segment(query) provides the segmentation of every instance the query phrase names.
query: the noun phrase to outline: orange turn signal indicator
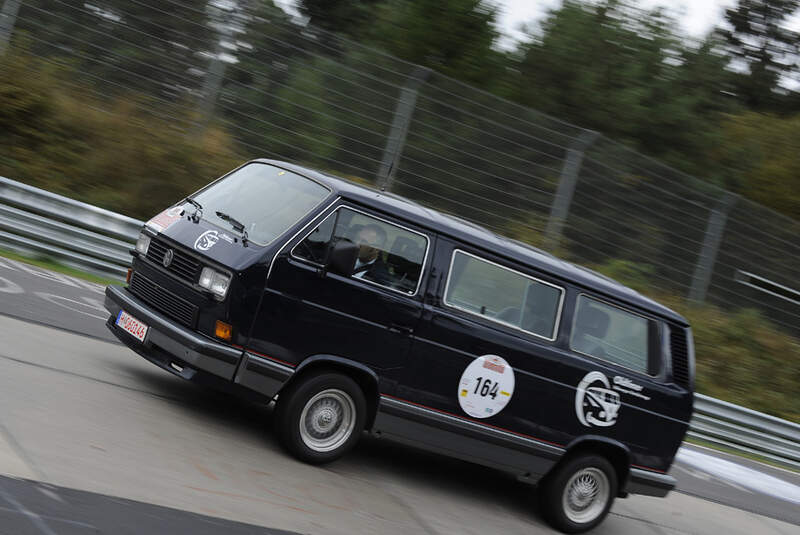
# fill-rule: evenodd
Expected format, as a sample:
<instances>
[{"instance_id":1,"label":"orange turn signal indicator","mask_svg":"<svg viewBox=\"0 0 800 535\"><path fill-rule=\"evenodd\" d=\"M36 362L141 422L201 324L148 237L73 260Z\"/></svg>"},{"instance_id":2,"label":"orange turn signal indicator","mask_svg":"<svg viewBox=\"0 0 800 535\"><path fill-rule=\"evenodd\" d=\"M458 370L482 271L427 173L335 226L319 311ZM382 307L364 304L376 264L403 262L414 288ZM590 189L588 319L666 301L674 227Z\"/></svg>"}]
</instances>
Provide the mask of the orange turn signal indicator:
<instances>
[{"instance_id":1,"label":"orange turn signal indicator","mask_svg":"<svg viewBox=\"0 0 800 535\"><path fill-rule=\"evenodd\" d=\"M133 270L132 268L128 268L126 278L126 284L130 284L133 272Z\"/></svg>"},{"instance_id":2,"label":"orange turn signal indicator","mask_svg":"<svg viewBox=\"0 0 800 535\"><path fill-rule=\"evenodd\" d=\"M217 320L215 324L215 336L223 340L230 341L232 337L232 326L224 322Z\"/></svg>"}]
</instances>

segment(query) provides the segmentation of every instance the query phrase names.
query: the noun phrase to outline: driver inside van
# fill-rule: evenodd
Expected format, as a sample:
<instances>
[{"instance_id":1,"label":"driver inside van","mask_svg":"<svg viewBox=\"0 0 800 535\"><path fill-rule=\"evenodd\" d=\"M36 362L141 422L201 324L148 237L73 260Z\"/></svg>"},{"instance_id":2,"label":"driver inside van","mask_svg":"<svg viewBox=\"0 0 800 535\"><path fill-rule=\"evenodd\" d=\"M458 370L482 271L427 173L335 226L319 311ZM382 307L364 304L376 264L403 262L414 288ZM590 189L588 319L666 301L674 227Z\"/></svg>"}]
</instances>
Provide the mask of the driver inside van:
<instances>
[{"instance_id":1,"label":"driver inside van","mask_svg":"<svg viewBox=\"0 0 800 535\"><path fill-rule=\"evenodd\" d=\"M392 278L387 265L380 256L387 241L387 235L384 229L376 224L368 224L360 228L356 235L355 242L359 247L358 255L354 268L353 277L389 286Z\"/></svg>"}]
</instances>

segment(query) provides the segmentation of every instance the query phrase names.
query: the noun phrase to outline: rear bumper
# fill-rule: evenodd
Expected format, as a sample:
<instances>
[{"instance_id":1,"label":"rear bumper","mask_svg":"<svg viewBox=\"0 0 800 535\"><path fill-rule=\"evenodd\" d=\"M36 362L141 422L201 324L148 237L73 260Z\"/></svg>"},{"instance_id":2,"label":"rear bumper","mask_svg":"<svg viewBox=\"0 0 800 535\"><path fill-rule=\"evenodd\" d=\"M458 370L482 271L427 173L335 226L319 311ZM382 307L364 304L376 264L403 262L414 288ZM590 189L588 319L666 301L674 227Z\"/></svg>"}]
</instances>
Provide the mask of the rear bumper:
<instances>
[{"instance_id":1,"label":"rear bumper","mask_svg":"<svg viewBox=\"0 0 800 535\"><path fill-rule=\"evenodd\" d=\"M676 482L675 478L667 474L653 472L631 467L628 480L625 490L628 493L659 497L663 497L667 495L670 490L674 489Z\"/></svg>"},{"instance_id":2,"label":"rear bumper","mask_svg":"<svg viewBox=\"0 0 800 535\"><path fill-rule=\"evenodd\" d=\"M193 379L199 370L227 382L231 381L242 358L243 350L216 342L179 325L148 306L124 288L110 286L106 288L105 306L111 315L107 322L107 326L121 342L148 360L168 371L186 379ZM117 327L115 322L120 310L124 310L149 326L144 342L140 342L132 336Z\"/></svg>"}]
</instances>

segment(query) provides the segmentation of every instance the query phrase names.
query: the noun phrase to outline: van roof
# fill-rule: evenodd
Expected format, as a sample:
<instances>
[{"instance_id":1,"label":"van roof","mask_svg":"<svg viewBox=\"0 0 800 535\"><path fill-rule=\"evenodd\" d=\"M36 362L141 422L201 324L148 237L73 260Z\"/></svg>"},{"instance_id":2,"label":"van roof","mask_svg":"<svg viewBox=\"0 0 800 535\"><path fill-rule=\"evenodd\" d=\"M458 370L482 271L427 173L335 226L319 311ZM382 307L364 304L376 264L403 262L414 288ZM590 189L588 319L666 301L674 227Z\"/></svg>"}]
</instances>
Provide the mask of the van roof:
<instances>
[{"instance_id":1,"label":"van roof","mask_svg":"<svg viewBox=\"0 0 800 535\"><path fill-rule=\"evenodd\" d=\"M672 310L612 279L587 268L565 261L528 244L500 235L472 222L425 207L413 201L398 195L355 183L305 167L277 160L260 159L256 161L282 167L321 182L331 188L336 195L383 211L498 255L542 271L563 280L611 297L681 324L688 325L687 320Z\"/></svg>"}]
</instances>

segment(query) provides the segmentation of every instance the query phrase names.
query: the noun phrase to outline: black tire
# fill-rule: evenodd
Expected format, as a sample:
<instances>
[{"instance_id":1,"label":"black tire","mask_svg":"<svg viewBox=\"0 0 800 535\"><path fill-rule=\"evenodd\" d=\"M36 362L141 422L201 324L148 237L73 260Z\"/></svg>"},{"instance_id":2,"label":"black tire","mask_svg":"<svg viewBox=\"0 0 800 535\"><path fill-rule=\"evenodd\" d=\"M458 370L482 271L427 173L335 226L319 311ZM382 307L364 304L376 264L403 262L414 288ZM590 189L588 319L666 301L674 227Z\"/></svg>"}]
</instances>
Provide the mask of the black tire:
<instances>
[{"instance_id":1,"label":"black tire","mask_svg":"<svg viewBox=\"0 0 800 535\"><path fill-rule=\"evenodd\" d=\"M618 481L616 471L607 459L598 455L583 455L568 460L547 475L539 487L540 510L546 521L556 529L565 533L580 533L590 530L602 522L607 515L617 494ZM592 489L597 489L594 498L590 498Z\"/></svg>"},{"instance_id":2,"label":"black tire","mask_svg":"<svg viewBox=\"0 0 800 535\"><path fill-rule=\"evenodd\" d=\"M285 449L296 458L307 463L318 464L330 462L342 456L356 444L364 428L367 409L365 397L359 385L350 377L334 372L322 372L301 379L279 395L275 411L275 425L278 438Z\"/></svg>"}]
</instances>

